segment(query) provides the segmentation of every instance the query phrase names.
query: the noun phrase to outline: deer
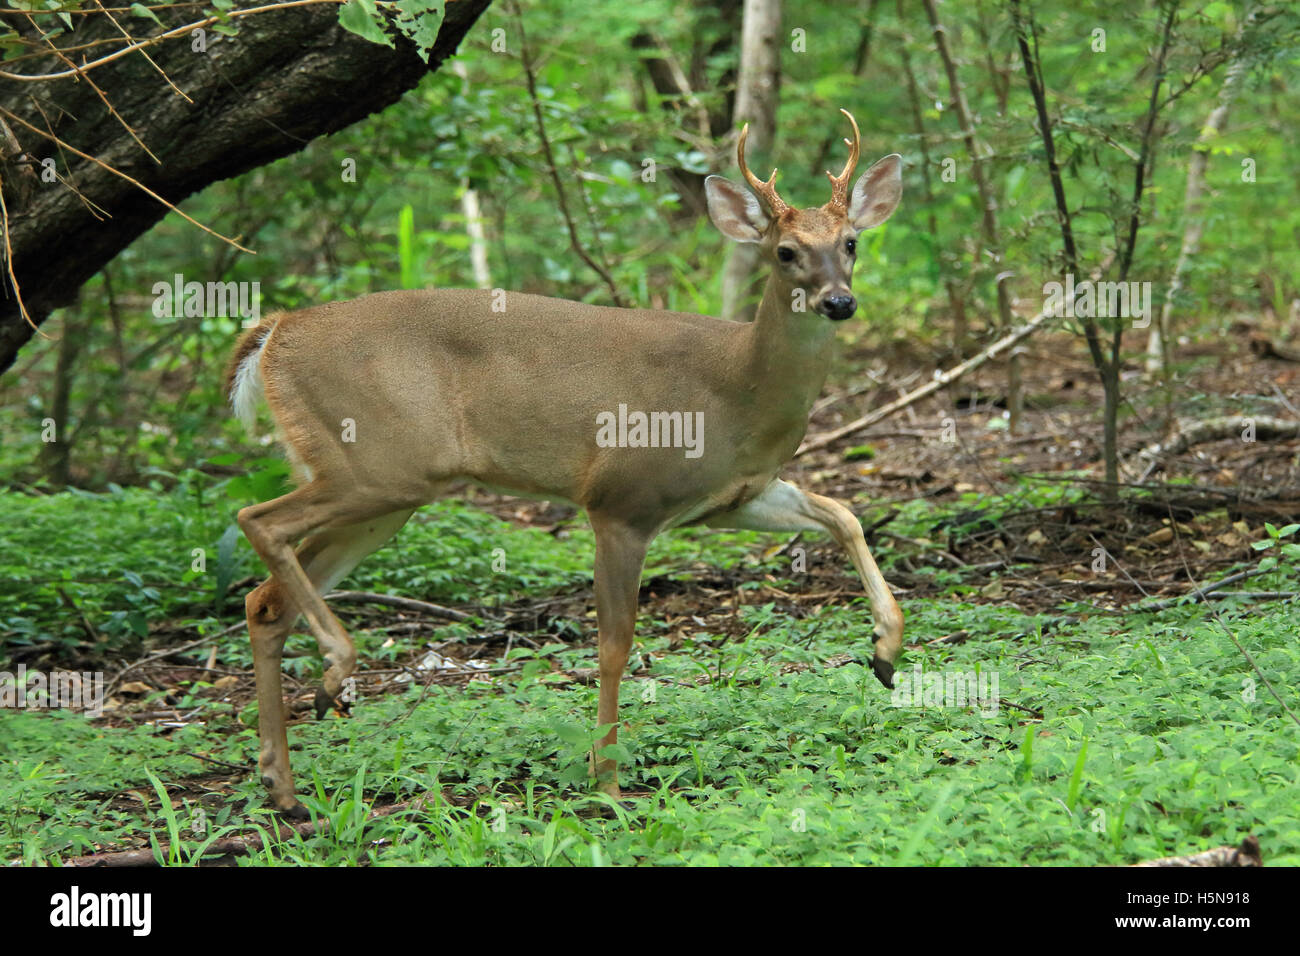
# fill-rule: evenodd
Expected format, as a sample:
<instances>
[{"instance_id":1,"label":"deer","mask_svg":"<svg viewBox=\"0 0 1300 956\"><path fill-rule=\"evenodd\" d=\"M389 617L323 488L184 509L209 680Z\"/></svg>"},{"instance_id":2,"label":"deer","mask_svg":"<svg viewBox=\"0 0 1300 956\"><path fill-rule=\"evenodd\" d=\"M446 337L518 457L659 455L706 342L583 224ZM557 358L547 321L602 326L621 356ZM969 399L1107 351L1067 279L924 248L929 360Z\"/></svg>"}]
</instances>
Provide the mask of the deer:
<instances>
[{"instance_id":1,"label":"deer","mask_svg":"<svg viewBox=\"0 0 1300 956\"><path fill-rule=\"evenodd\" d=\"M786 204L775 187L777 169L763 182L746 165L747 124L737 138L737 164L749 189L714 174L704 181L709 219L727 239L756 245L769 274L753 320L744 322L673 311L617 308L522 293L461 289L392 290L265 316L238 341L230 361L226 388L235 413L251 430L263 399L296 479L288 494L240 509L236 522L270 575L246 595L245 610L255 669L262 783L277 811L293 819L308 816L293 790L282 689L281 652L301 614L317 643L325 666L314 700L317 720L330 712L358 661L353 642L322 596L397 532L414 512L462 481L513 495L566 502L584 510L595 536L593 586L597 617L598 727L609 727L589 757L596 788L620 800L617 762L605 749L618 741L619 690L633 643L642 571L649 543L662 531L687 526L779 532L827 532L847 553L866 591L873 620L871 670L888 689L902 648L903 616L867 545L860 521L845 504L798 488L778 476L805 436L811 409L826 380L838 325L858 310L851 286L858 234L886 222L902 197L901 158L896 152L877 161L853 183L862 138L852 113L841 110L853 128L847 160L823 206L799 209Z\"/></svg>"}]
</instances>

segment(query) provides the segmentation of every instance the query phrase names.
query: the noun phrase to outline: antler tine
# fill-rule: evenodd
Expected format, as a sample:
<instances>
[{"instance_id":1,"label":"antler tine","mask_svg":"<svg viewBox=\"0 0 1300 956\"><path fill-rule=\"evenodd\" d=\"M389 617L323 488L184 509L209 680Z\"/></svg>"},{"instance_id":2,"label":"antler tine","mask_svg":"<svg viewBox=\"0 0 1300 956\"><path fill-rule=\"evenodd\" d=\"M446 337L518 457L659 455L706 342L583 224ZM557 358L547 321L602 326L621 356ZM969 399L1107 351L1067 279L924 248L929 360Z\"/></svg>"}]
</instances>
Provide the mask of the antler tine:
<instances>
[{"instance_id":1,"label":"antler tine","mask_svg":"<svg viewBox=\"0 0 1300 956\"><path fill-rule=\"evenodd\" d=\"M779 216L790 208L777 193L774 184L777 172L776 167L766 182L761 181L749 170L745 158L745 149L748 133L748 123L742 129L738 142L737 153L738 166L752 190L766 202L773 216Z\"/></svg>"},{"instance_id":2,"label":"antler tine","mask_svg":"<svg viewBox=\"0 0 1300 956\"><path fill-rule=\"evenodd\" d=\"M853 139L851 143L846 137L845 142L849 147L849 157L841 173L838 177L827 171L826 173L832 185L832 195L831 204L847 209L849 202L849 191L851 187L851 178L855 170L860 155L860 133L855 118L847 110L841 109L840 112L847 117L853 128Z\"/></svg>"}]
</instances>

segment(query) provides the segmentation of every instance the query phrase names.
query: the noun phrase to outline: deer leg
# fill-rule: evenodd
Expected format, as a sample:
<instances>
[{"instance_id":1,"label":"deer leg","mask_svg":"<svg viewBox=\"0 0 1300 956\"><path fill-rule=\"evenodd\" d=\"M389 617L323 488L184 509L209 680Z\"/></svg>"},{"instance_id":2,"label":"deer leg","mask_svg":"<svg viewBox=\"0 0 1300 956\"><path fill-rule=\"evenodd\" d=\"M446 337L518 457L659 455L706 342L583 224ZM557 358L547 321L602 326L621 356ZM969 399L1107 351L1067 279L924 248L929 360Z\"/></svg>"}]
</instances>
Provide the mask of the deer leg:
<instances>
[{"instance_id":1,"label":"deer leg","mask_svg":"<svg viewBox=\"0 0 1300 956\"><path fill-rule=\"evenodd\" d=\"M629 656L634 634L640 581L646 550L652 537L617 521L591 513L590 519L595 535L594 585L598 625L599 688L598 725L613 724L598 745L598 749L617 743L619 687ZM600 789L616 799L620 796L616 760L593 753L591 761L593 774Z\"/></svg>"},{"instance_id":2,"label":"deer leg","mask_svg":"<svg viewBox=\"0 0 1300 956\"><path fill-rule=\"evenodd\" d=\"M294 796L288 754L282 693L281 662L283 646L303 606L294 592L277 573L277 567L262 554L273 575L246 597L245 607L253 653L259 710L260 766L263 782L278 809L295 816L305 813ZM354 525L332 528L309 537L296 552L288 551L291 563L306 580L311 598L323 608L322 594L344 577L367 555L387 541L410 518L411 510L400 510ZM343 637L342 647L333 633L324 641L314 625L312 629L327 660L325 688L317 692L318 716L322 714L322 694L326 709L355 665L355 652L346 632L326 607L325 616ZM240 514L246 533L254 518L246 518L243 510Z\"/></svg>"},{"instance_id":3,"label":"deer leg","mask_svg":"<svg viewBox=\"0 0 1300 956\"><path fill-rule=\"evenodd\" d=\"M385 503L378 499L340 495L318 481L276 499L242 509L236 517L247 539L281 587L286 598L302 612L321 649L327 665L323 681L325 701L318 694L317 709L320 714L337 695L355 665L355 650L346 631L324 602L294 552L292 544L307 535L373 520L395 511L400 503Z\"/></svg>"},{"instance_id":4,"label":"deer leg","mask_svg":"<svg viewBox=\"0 0 1300 956\"><path fill-rule=\"evenodd\" d=\"M277 581L272 576L245 596L246 617L253 657L258 707L258 728L260 744L259 765L262 783L269 793L276 808L294 818L306 818L306 812L294 795L290 767L283 697L281 663L284 643L298 615L297 608L288 603Z\"/></svg>"},{"instance_id":5,"label":"deer leg","mask_svg":"<svg viewBox=\"0 0 1300 956\"><path fill-rule=\"evenodd\" d=\"M873 672L885 687L893 687L894 662L902 650L903 615L867 547L863 530L857 518L847 507L833 499L803 491L778 478L768 485L760 495L738 508L712 517L706 522L709 527L766 531L789 531L822 530L829 532L848 553L863 583L870 601L874 623L875 652L872 663Z\"/></svg>"}]
</instances>

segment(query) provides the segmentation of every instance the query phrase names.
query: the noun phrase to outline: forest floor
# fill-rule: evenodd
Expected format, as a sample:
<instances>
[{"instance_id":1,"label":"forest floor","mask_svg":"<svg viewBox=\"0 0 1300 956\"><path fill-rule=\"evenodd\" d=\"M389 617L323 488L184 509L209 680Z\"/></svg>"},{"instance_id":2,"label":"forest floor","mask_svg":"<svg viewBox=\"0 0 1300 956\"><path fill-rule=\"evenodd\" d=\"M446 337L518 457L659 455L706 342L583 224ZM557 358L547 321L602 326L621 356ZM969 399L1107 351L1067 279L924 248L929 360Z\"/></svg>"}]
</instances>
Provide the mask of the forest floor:
<instances>
[{"instance_id":1,"label":"forest floor","mask_svg":"<svg viewBox=\"0 0 1300 956\"><path fill-rule=\"evenodd\" d=\"M16 575L5 646L27 667L103 670L110 689L102 718L40 710L7 714L13 774L0 792L0 859L55 862L125 851L115 862L181 862L748 863L1127 863L1260 837L1266 862L1300 863L1299 644L1294 614L1300 569L1283 555L1300 508L1300 440L1253 436L1254 422L1300 419L1300 364L1258 355L1247 332L1180 349L1168 389L1127 368L1120 434L1125 485L1113 500L1099 486L1100 387L1078 340L1059 335L1031 339L1022 360L1026 411L1016 433L1007 428L1004 366L991 365L858 436L797 459L782 476L851 505L908 619L902 687L892 695L871 677L869 611L847 558L823 537L685 531L660 539L643 577L637 646L624 690L625 805L586 792L584 759L594 737L594 629L589 530L574 509L465 489L460 501L426 510L344 586L448 605L470 621L361 600L336 606L360 650L351 714L312 720L310 699L320 665L312 642L293 637L285 662L297 787L319 822L288 832L261 806L252 664L237 620L258 566L239 541L213 611L189 593L168 594L165 571L124 584L112 567L149 564L120 543L139 535L154 552L188 555L193 536L222 533L178 494L50 495L6 548L76 547L100 554L95 563L63 570L54 586L31 567ZM813 415L809 437L828 431L927 381L935 356L898 348L848 351ZM1154 460L1140 450L1196 423L1230 419L1221 436ZM102 658L103 620L136 622L137 637ZM953 699L953 675L980 690L976 699ZM1227 584L1206 603L1187 596L1219 581ZM917 700L899 697L916 678Z\"/></svg>"}]
</instances>

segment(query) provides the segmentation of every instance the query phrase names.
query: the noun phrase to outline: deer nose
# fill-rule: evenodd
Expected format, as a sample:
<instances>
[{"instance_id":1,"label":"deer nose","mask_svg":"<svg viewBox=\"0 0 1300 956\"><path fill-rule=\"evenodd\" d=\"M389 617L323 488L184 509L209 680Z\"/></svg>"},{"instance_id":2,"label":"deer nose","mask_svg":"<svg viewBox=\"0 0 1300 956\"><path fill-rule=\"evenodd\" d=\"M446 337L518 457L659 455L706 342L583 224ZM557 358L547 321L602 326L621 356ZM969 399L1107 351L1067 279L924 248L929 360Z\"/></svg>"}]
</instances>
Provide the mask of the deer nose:
<instances>
[{"instance_id":1,"label":"deer nose","mask_svg":"<svg viewBox=\"0 0 1300 956\"><path fill-rule=\"evenodd\" d=\"M851 295L833 295L823 300L822 309L825 315L832 320L841 321L850 318L856 311L856 299Z\"/></svg>"}]
</instances>

